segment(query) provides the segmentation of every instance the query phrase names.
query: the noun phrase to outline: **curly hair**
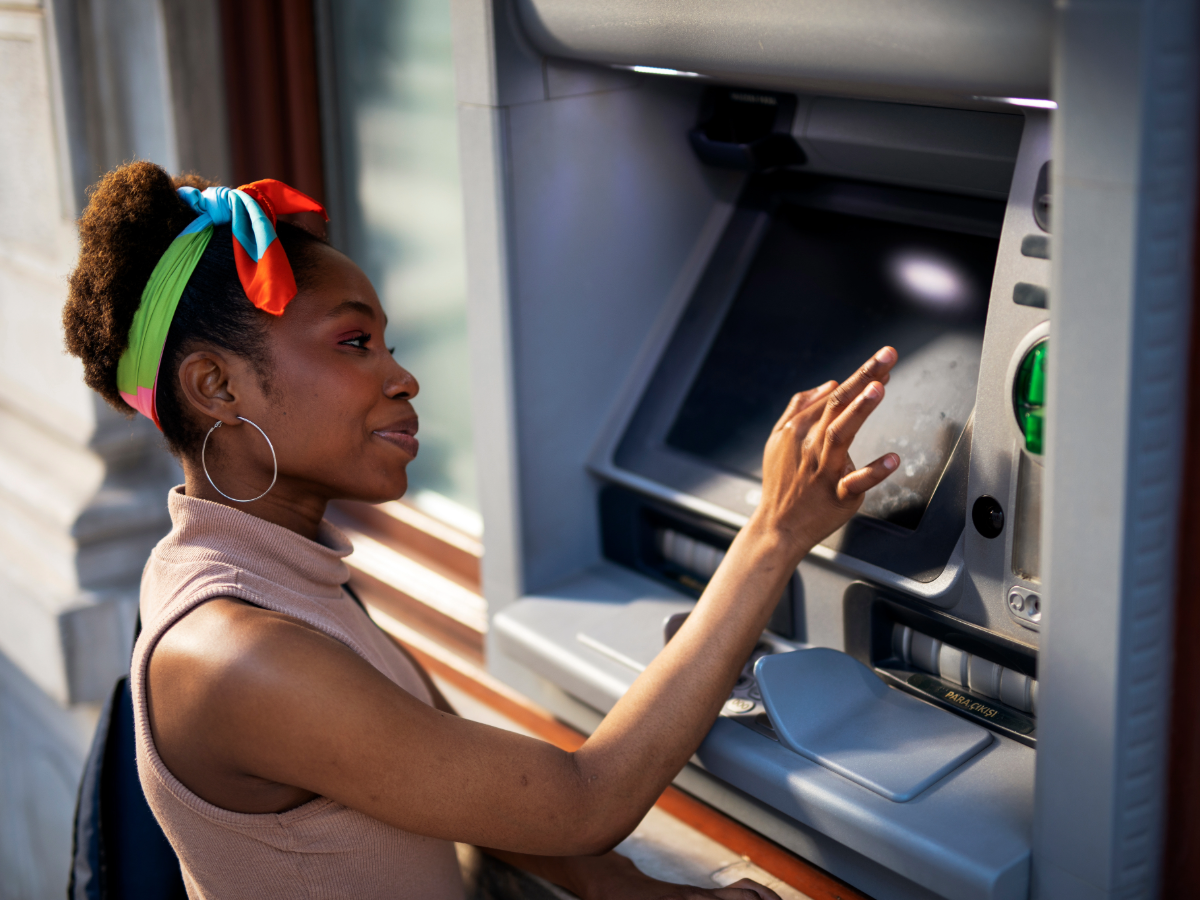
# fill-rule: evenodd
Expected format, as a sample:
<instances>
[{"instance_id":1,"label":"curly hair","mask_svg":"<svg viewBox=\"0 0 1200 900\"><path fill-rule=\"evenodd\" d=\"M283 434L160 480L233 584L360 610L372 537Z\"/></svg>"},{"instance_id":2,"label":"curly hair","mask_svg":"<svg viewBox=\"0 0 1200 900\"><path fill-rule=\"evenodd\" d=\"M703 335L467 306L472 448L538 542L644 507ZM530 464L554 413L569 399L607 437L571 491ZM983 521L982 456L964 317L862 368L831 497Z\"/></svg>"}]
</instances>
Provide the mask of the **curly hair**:
<instances>
[{"instance_id":1,"label":"curly hair","mask_svg":"<svg viewBox=\"0 0 1200 900\"><path fill-rule=\"evenodd\" d=\"M189 186L202 189L214 184L193 174L173 178L159 166L139 160L110 171L90 191L89 202L79 222L80 257L71 277L63 317L67 351L83 361L85 382L115 408L131 416L135 412L119 395L116 379L117 365L128 344L129 329L153 269L174 239L197 215L177 194L177 187ZM265 389L270 389L266 324L270 316L251 305L238 278L229 225L218 226L183 293L170 327L162 356L156 408L167 447L178 456L193 454L203 437L203 430L185 411L178 375L179 364L188 353L205 346L219 348L250 360ZM302 228L280 221L275 229L301 288L316 265L314 247L322 241Z\"/></svg>"}]
</instances>

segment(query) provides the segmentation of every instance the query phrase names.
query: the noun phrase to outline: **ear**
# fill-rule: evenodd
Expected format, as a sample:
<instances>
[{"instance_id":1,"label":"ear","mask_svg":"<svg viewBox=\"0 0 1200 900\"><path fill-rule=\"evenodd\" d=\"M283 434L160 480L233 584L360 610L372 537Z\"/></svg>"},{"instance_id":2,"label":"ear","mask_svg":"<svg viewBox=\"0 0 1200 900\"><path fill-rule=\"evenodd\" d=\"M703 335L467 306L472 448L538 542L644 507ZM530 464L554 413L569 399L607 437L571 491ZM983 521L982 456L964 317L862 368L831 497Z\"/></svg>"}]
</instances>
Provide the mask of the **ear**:
<instances>
[{"instance_id":1,"label":"ear","mask_svg":"<svg viewBox=\"0 0 1200 900\"><path fill-rule=\"evenodd\" d=\"M237 364L229 355L213 350L196 350L184 358L179 367L179 377L183 396L191 409L208 419L218 419L227 425L237 424L238 393L237 388L243 366Z\"/></svg>"}]
</instances>

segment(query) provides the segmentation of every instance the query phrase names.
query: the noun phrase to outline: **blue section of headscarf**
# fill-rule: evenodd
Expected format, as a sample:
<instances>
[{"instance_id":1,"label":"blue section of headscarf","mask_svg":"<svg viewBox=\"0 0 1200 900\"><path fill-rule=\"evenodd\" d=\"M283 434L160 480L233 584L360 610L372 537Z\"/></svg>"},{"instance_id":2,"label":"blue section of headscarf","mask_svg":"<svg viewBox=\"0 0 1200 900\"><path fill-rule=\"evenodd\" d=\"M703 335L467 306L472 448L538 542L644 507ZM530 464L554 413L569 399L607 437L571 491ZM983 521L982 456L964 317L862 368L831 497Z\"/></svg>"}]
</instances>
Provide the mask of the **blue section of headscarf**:
<instances>
[{"instance_id":1,"label":"blue section of headscarf","mask_svg":"<svg viewBox=\"0 0 1200 900\"><path fill-rule=\"evenodd\" d=\"M183 230L180 236L200 231L207 227L231 223L234 237L254 262L258 262L276 237L275 229L255 199L244 192L226 187L216 186L200 190L186 186L178 189L178 194L199 216Z\"/></svg>"}]
</instances>

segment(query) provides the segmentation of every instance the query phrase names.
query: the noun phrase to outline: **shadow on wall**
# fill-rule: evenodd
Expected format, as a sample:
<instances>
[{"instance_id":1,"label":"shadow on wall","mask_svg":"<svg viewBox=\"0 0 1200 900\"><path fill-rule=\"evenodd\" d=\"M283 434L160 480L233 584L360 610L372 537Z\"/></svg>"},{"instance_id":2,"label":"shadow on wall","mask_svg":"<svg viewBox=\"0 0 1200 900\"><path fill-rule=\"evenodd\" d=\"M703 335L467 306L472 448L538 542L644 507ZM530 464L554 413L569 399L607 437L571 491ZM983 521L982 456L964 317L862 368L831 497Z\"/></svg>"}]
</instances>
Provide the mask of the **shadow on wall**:
<instances>
[{"instance_id":1,"label":"shadow on wall","mask_svg":"<svg viewBox=\"0 0 1200 900\"><path fill-rule=\"evenodd\" d=\"M154 546L171 529L166 496L171 487L184 481L179 464L165 451L160 433L143 417L126 418L95 396L96 429L87 447L103 464L103 479L71 526L75 571L81 593L58 619L71 703L101 703L107 700L115 680L128 672L139 597L141 572Z\"/></svg>"},{"instance_id":2,"label":"shadow on wall","mask_svg":"<svg viewBox=\"0 0 1200 900\"><path fill-rule=\"evenodd\" d=\"M49 698L26 675L5 656L0 653L0 874L0 900L58 900L65 895L69 872L73 810L85 749L81 744L81 728L75 717Z\"/></svg>"}]
</instances>

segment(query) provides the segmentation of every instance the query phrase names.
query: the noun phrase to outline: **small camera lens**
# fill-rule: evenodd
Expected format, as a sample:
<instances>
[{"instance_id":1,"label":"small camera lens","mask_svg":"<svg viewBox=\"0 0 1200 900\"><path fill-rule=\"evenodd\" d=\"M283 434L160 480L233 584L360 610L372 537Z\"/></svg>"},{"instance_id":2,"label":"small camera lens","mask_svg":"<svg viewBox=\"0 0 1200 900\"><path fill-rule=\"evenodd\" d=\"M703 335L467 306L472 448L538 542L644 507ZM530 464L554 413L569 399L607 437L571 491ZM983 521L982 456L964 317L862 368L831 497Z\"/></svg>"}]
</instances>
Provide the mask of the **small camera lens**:
<instances>
[{"instance_id":1,"label":"small camera lens","mask_svg":"<svg viewBox=\"0 0 1200 900\"><path fill-rule=\"evenodd\" d=\"M998 501L993 497L986 495L981 495L975 502L972 509L972 521L977 531L986 538L991 539L998 537L1002 532L1004 524L1004 512Z\"/></svg>"}]
</instances>

